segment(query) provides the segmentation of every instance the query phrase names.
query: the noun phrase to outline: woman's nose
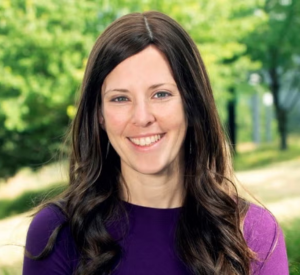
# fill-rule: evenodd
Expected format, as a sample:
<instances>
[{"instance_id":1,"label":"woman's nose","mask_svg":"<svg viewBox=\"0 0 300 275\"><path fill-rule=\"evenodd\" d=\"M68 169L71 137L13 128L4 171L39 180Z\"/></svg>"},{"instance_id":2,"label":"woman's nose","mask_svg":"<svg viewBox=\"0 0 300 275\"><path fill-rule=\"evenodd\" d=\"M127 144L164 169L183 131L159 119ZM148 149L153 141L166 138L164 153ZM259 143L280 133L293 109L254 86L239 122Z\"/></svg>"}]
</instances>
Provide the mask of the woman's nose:
<instances>
[{"instance_id":1,"label":"woman's nose","mask_svg":"<svg viewBox=\"0 0 300 275\"><path fill-rule=\"evenodd\" d=\"M137 102L134 104L132 118L132 123L137 126L142 127L146 127L153 123L155 121L155 117L151 108L147 102L143 101L144 102Z\"/></svg>"}]
</instances>

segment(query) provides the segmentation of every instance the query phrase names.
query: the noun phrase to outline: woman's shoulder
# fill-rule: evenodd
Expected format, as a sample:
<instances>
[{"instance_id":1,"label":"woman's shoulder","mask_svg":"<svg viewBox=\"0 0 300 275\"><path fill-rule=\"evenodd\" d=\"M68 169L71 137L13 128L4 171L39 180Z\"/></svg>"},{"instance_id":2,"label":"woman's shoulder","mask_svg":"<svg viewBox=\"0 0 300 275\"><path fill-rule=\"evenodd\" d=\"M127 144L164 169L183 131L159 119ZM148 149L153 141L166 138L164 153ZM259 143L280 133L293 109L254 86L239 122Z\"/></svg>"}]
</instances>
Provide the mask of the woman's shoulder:
<instances>
[{"instance_id":1,"label":"woman's shoulder","mask_svg":"<svg viewBox=\"0 0 300 275\"><path fill-rule=\"evenodd\" d=\"M29 230L30 231L41 231L49 233L58 226L66 222L67 221L66 217L63 213L59 208L58 206L52 204L45 207L38 212L34 217L30 225Z\"/></svg>"},{"instance_id":2,"label":"woman's shoulder","mask_svg":"<svg viewBox=\"0 0 300 275\"><path fill-rule=\"evenodd\" d=\"M256 253L257 261L253 264L253 268L261 270L259 274L281 274L283 275L288 274L288 269L286 249L283 233L276 219L270 211L260 206L251 203L246 214L244 222L244 237L250 249Z\"/></svg>"},{"instance_id":3,"label":"woman's shoulder","mask_svg":"<svg viewBox=\"0 0 300 275\"><path fill-rule=\"evenodd\" d=\"M66 221L66 217L58 206L54 204L50 204L43 208L39 211L37 213L34 217L33 222L37 222L42 221L44 222L48 220L55 221L59 223L62 223Z\"/></svg>"},{"instance_id":4,"label":"woman's shoulder","mask_svg":"<svg viewBox=\"0 0 300 275\"><path fill-rule=\"evenodd\" d=\"M67 219L60 209L54 205L49 205L39 211L34 217L29 227L27 234L27 247L29 251L33 254L39 254L43 249L46 245L50 237L55 229L59 226L65 223Z\"/></svg>"},{"instance_id":5,"label":"woman's shoulder","mask_svg":"<svg viewBox=\"0 0 300 275\"><path fill-rule=\"evenodd\" d=\"M250 235L257 234L269 234L276 231L278 228L278 224L275 218L271 212L265 208L262 207L252 203L250 203L248 210L245 217L244 226L244 231L245 237L250 237Z\"/></svg>"},{"instance_id":6,"label":"woman's shoulder","mask_svg":"<svg viewBox=\"0 0 300 275\"><path fill-rule=\"evenodd\" d=\"M72 274L76 267L78 260L78 253L66 218L62 211L57 206L49 205L38 212L33 219L28 229L26 241L26 249L31 255L36 256L38 255L48 246L49 253L40 260L33 260L26 256L24 257L23 274L28 274L32 275L39 274L43 274L47 275L54 274ZM56 234L56 238L52 237Z\"/></svg>"},{"instance_id":7,"label":"woman's shoulder","mask_svg":"<svg viewBox=\"0 0 300 275\"><path fill-rule=\"evenodd\" d=\"M251 203L245 217L244 224L244 235L246 240L248 244L252 250L269 250L272 245L275 241L280 231L280 228L274 216L266 209L260 206Z\"/></svg>"}]
</instances>

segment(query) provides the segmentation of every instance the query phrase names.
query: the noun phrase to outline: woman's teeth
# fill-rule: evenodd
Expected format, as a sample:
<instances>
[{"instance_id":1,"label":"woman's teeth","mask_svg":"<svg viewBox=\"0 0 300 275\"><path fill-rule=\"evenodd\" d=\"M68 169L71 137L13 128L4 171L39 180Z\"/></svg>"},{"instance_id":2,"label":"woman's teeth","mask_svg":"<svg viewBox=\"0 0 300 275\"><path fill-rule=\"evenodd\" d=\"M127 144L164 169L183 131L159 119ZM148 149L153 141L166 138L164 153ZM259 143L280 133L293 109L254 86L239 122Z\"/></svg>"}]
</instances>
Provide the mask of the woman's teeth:
<instances>
[{"instance_id":1,"label":"woman's teeth","mask_svg":"<svg viewBox=\"0 0 300 275\"><path fill-rule=\"evenodd\" d=\"M138 138L129 138L131 142L132 142L137 145L142 146L147 146L151 145L151 144L156 142L162 138L162 135L155 135L146 137Z\"/></svg>"}]
</instances>

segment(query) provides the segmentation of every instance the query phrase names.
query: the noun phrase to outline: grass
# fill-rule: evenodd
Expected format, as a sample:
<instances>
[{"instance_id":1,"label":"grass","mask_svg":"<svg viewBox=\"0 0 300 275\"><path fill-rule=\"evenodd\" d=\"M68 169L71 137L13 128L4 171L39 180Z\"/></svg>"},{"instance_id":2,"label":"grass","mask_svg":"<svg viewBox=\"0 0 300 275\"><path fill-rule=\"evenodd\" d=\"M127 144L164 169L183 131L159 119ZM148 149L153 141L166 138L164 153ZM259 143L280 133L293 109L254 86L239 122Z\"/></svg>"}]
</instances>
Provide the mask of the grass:
<instances>
[{"instance_id":1,"label":"grass","mask_svg":"<svg viewBox=\"0 0 300 275\"><path fill-rule=\"evenodd\" d=\"M20 266L9 266L5 267L1 267L0 270L0 275L18 275L22 273L22 267Z\"/></svg>"},{"instance_id":2,"label":"grass","mask_svg":"<svg viewBox=\"0 0 300 275\"><path fill-rule=\"evenodd\" d=\"M300 273L300 236L299 232L300 224L300 218L298 218L288 223L282 224L283 231L284 231L287 248L288 257L289 261L290 269L290 275L299 275Z\"/></svg>"},{"instance_id":3,"label":"grass","mask_svg":"<svg viewBox=\"0 0 300 275\"><path fill-rule=\"evenodd\" d=\"M53 186L38 190L27 191L15 198L11 199L0 199L0 219L2 219L31 210L32 208L36 206L43 201L54 197L63 191L66 187L65 183L54 184Z\"/></svg>"},{"instance_id":4,"label":"grass","mask_svg":"<svg viewBox=\"0 0 300 275\"><path fill-rule=\"evenodd\" d=\"M300 157L300 141L299 143L300 138L291 139L291 142L288 150L282 151L278 150L278 144L273 143L269 144L263 144L252 150L248 152L237 153L237 154L234 158L234 167L236 171L248 170L252 169L265 167L271 164L291 160Z\"/></svg>"}]
</instances>

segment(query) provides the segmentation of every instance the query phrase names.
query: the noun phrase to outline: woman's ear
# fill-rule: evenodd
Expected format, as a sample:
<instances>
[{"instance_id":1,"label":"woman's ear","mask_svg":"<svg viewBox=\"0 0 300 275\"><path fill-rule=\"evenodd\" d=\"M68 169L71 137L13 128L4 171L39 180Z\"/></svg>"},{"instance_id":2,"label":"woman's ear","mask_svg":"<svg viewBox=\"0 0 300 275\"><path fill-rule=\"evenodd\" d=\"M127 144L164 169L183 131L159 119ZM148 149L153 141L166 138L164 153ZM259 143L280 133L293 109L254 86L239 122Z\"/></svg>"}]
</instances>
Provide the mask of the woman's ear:
<instances>
[{"instance_id":1,"label":"woman's ear","mask_svg":"<svg viewBox=\"0 0 300 275\"><path fill-rule=\"evenodd\" d=\"M101 111L100 110L99 118L99 122L102 129L105 130L105 123L104 118Z\"/></svg>"}]
</instances>

